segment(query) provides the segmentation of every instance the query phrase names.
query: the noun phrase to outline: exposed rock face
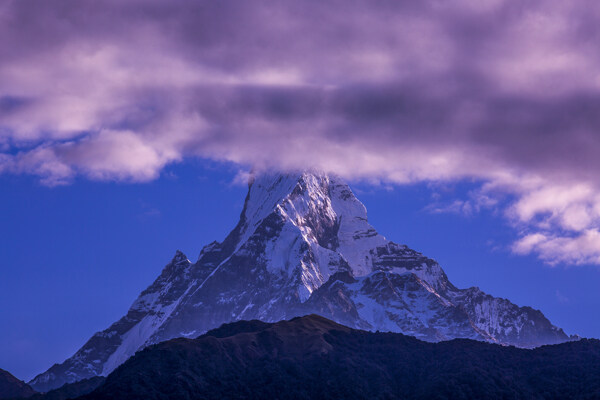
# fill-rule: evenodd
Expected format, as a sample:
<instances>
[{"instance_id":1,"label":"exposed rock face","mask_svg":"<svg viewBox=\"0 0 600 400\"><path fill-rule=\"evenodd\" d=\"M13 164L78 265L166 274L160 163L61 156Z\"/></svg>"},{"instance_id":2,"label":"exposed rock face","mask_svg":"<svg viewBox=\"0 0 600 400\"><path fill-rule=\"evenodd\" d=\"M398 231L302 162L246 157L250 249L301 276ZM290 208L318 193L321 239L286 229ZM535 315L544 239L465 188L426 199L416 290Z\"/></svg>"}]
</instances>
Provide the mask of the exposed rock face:
<instances>
[{"instance_id":1,"label":"exposed rock face","mask_svg":"<svg viewBox=\"0 0 600 400\"><path fill-rule=\"evenodd\" d=\"M438 263L407 247L387 240L368 223L366 210L347 185L338 178L316 173L304 173L293 175L263 175L252 179L239 223L223 242L206 245L195 264L179 251L154 283L141 294L124 317L105 330L94 335L73 357L41 374L29 383L37 390L45 391L67 383L97 375L107 375L136 352L148 345L176 337L194 337L230 321L256 319L271 322L312 313L316 313L354 328L405 333L427 341L437 341L455 338L469 338L524 347L563 342L569 339L562 330L552 325L540 312L527 307L518 307L507 300L494 298L474 288L462 290L453 286Z\"/></svg>"}]
</instances>

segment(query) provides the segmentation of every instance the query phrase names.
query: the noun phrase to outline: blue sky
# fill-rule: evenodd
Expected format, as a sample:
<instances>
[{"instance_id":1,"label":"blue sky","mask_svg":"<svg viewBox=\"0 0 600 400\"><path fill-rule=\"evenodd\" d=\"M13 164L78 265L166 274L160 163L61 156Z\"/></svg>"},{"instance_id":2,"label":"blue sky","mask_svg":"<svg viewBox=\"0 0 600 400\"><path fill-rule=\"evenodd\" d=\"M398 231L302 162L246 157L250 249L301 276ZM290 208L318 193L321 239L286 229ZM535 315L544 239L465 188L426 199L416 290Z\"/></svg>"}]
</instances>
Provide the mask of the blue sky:
<instances>
[{"instance_id":1,"label":"blue sky","mask_svg":"<svg viewBox=\"0 0 600 400\"><path fill-rule=\"evenodd\" d=\"M232 165L197 161L170 166L156 181L142 184L105 183L79 180L68 186L48 187L31 178L4 176L0 179L3 194L0 198L0 272L0 319L5 329L0 330L0 367L9 370L21 379L28 379L70 356L94 333L105 328L124 314L140 291L150 284L179 248L193 261L203 246L214 240L222 240L237 222L247 188L234 181L238 170ZM516 233L500 216L486 210L470 215L432 212L432 204L448 203L467 196L473 185L465 184L440 187L430 185L386 186L363 183L351 185L358 197L367 207L371 223L386 237L420 251L440 262L454 284L460 287L476 286L493 295L507 298L516 303L541 309L550 320L570 333L600 338L600 321L594 317L600 304L597 288L600 270L593 266L566 267L545 265L535 257L513 255L508 248Z\"/></svg>"}]
</instances>

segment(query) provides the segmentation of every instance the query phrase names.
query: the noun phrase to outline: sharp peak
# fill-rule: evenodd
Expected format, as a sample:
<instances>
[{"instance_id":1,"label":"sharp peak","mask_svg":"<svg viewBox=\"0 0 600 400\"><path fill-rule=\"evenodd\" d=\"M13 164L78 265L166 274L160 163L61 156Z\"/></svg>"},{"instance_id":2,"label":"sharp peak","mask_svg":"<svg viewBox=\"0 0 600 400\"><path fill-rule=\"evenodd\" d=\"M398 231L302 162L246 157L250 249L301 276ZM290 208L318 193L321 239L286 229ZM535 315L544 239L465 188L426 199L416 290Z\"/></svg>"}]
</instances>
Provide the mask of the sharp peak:
<instances>
[{"instance_id":1,"label":"sharp peak","mask_svg":"<svg viewBox=\"0 0 600 400\"><path fill-rule=\"evenodd\" d=\"M257 196L262 197L265 193L276 194L281 200L294 192L299 193L320 191L318 192L328 191L332 186L341 187L345 187L350 190L347 184L341 178L334 174L313 170L305 170L293 172L274 172L268 171L251 174L249 178L249 190L248 194L252 197Z\"/></svg>"},{"instance_id":2,"label":"sharp peak","mask_svg":"<svg viewBox=\"0 0 600 400\"><path fill-rule=\"evenodd\" d=\"M176 250L175 254L171 262L171 264L178 264L185 261L189 262L189 261L186 255L180 250Z\"/></svg>"},{"instance_id":3,"label":"sharp peak","mask_svg":"<svg viewBox=\"0 0 600 400\"><path fill-rule=\"evenodd\" d=\"M249 218L257 212L262 215L267 210L270 212L291 195L297 195L307 193L312 198L314 194L319 193L318 197L324 196L328 197L332 194L331 189L335 187L337 193L343 192L346 198L353 197L351 190L348 185L334 174L322 172L315 170L304 170L302 171L287 171L283 172L271 171L252 172L249 178L249 188L244 208L243 215Z\"/></svg>"},{"instance_id":4,"label":"sharp peak","mask_svg":"<svg viewBox=\"0 0 600 400\"><path fill-rule=\"evenodd\" d=\"M281 178L292 180L300 181L312 178L321 179L327 179L339 181L343 181L341 177L334 173L316 169L292 170L283 170L275 171L252 169L248 176L248 184L251 186L258 180L270 179L275 180Z\"/></svg>"},{"instance_id":5,"label":"sharp peak","mask_svg":"<svg viewBox=\"0 0 600 400\"><path fill-rule=\"evenodd\" d=\"M354 203L349 207L344 207L344 212L358 213L366 221L366 209L354 195L348 185L335 175L330 173L307 169L300 171L271 171L257 170L250 172L248 193L245 200L239 223L232 233L236 243L244 243L263 220L274 213L278 213L280 208L290 200L294 201L299 199L300 203L314 202L321 205L326 197L332 200L323 202L332 205L334 198L338 203L343 202ZM299 212L304 212L304 206L300 206ZM291 208L296 212L296 204Z\"/></svg>"}]
</instances>

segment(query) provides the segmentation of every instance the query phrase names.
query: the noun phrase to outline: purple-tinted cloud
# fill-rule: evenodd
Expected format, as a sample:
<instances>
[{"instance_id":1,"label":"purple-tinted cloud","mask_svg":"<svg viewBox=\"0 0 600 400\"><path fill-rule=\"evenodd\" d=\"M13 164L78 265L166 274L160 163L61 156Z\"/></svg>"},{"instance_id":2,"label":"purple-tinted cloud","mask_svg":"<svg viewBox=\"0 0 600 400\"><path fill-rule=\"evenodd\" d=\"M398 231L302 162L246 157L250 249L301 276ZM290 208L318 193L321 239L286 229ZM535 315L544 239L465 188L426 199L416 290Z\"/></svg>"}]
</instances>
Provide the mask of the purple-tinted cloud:
<instances>
[{"instance_id":1,"label":"purple-tinted cloud","mask_svg":"<svg viewBox=\"0 0 600 400\"><path fill-rule=\"evenodd\" d=\"M190 157L205 157L264 168L294 169L311 167L335 172L349 178L381 180L394 183L472 179L482 183L478 198L493 198L495 193L510 193L517 199L505 212L522 234L513 249L520 253L534 253L550 263L600 264L600 156L600 47L600 7L595 1L557 1L460 0L455 2L359 1L282 2L272 1L116 1L60 0L52 2L21 0L0 4L0 172L37 174L46 185L66 184L78 174L101 180L147 181L156 178L165 165Z\"/></svg>"}]
</instances>

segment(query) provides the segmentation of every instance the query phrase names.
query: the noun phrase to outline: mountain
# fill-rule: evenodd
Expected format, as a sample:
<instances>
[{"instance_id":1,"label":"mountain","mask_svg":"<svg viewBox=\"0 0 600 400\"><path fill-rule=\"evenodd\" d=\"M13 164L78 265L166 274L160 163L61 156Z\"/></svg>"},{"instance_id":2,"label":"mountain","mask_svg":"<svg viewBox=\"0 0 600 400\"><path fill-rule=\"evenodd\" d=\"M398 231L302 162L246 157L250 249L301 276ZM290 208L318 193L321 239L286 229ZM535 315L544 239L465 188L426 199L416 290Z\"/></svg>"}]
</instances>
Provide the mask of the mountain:
<instances>
[{"instance_id":1,"label":"mountain","mask_svg":"<svg viewBox=\"0 0 600 400\"><path fill-rule=\"evenodd\" d=\"M90 393L104 383L105 378L101 376L96 376L91 378L80 380L76 382L65 384L59 388L51 390L45 393L37 393L33 395L29 395L22 398L14 399L12 400L24 400L25 397L28 400L69 400Z\"/></svg>"},{"instance_id":2,"label":"mountain","mask_svg":"<svg viewBox=\"0 0 600 400\"><path fill-rule=\"evenodd\" d=\"M79 400L195 399L452 399L591 399L600 397L600 340L586 340L542 347L531 350L461 339L437 343L430 343L397 333L376 333L351 329L319 316L312 315L272 324L255 321L242 321L223 326L196 339L174 339L151 346L138 353L114 371L98 389Z\"/></svg>"},{"instance_id":3,"label":"mountain","mask_svg":"<svg viewBox=\"0 0 600 400\"><path fill-rule=\"evenodd\" d=\"M306 172L286 175L268 174L252 177L239 223L222 242L214 242L203 248L196 262L192 263L184 254L178 251L153 284L141 293L126 315L107 329L94 335L75 355L34 378L30 383L36 390L46 391L64 384L98 375L106 376L136 352L146 346L176 337L195 337L224 323L244 319L255 319L271 322L312 313L324 316L351 327L370 330L401 332L428 341L468 338L523 347L532 347L570 340L562 330L552 325L539 311L487 295L476 288L458 289L451 283L438 263L407 247L387 240L369 224L365 207L341 179L323 174Z\"/></svg>"},{"instance_id":4,"label":"mountain","mask_svg":"<svg viewBox=\"0 0 600 400\"><path fill-rule=\"evenodd\" d=\"M7 371L0 369L0 399L7 399L21 397L28 397L36 393L31 387L24 382L18 379L11 374Z\"/></svg>"}]
</instances>

